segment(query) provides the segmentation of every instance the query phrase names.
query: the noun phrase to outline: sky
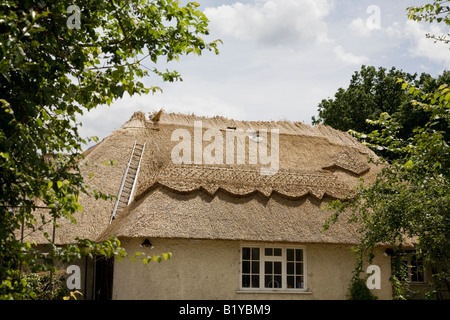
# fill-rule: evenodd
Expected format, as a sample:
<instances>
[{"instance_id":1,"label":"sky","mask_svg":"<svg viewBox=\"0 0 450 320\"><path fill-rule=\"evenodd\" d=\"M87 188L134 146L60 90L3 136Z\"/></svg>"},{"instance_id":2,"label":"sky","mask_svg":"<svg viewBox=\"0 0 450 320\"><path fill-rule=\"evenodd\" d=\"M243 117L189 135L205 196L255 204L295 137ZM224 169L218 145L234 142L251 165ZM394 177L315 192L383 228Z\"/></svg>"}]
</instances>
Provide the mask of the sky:
<instances>
[{"instance_id":1,"label":"sky","mask_svg":"<svg viewBox=\"0 0 450 320\"><path fill-rule=\"evenodd\" d=\"M421 5L431 1L413 0L369 0L240 0L195 0L209 20L210 35L204 38L206 42L221 39L224 44L219 44L220 55L205 51L201 56L191 55L181 57L179 61L170 63L167 67L180 73L184 81L164 83L152 74L141 81L148 86L160 86L162 93L131 97L126 96L109 106L100 106L78 118L82 125L79 132L83 137L96 136L101 140L123 125L137 110L148 114L162 108L166 111L205 116L222 116L238 120L272 121L285 120L298 121L310 124L312 116L316 116L319 103L324 99L332 98L339 88L347 88L352 75L364 65L389 69L393 67L412 74L424 72L436 77L450 68L450 48L425 37L426 33L437 34L450 33L448 26L423 22L418 23L407 19L406 7Z\"/></svg>"}]
</instances>

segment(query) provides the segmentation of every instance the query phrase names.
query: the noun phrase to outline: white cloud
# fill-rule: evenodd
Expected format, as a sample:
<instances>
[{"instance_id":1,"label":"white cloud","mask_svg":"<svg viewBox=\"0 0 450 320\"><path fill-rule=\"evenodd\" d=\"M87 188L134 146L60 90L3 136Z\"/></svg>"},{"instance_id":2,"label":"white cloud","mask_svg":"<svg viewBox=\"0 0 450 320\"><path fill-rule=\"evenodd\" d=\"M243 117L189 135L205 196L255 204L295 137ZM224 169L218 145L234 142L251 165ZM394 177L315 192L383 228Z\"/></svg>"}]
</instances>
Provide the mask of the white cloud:
<instances>
[{"instance_id":1,"label":"white cloud","mask_svg":"<svg viewBox=\"0 0 450 320\"><path fill-rule=\"evenodd\" d=\"M86 113L77 120L84 124L80 129L80 135L83 137L97 136L102 138L108 135L114 130L119 128L137 111L141 111L147 114L162 108L167 112L193 114L212 117L218 115L230 118L241 119L245 117L244 111L212 94L205 92L199 92L195 95L190 94L191 89L189 85L185 87L173 88L167 88L167 94L162 94L135 96L131 97L125 93L123 98L117 101L110 106L100 106Z\"/></svg>"},{"instance_id":2,"label":"white cloud","mask_svg":"<svg viewBox=\"0 0 450 320\"><path fill-rule=\"evenodd\" d=\"M228 35L240 40L254 40L268 44L299 44L319 42L328 42L327 25L322 19L328 15L333 6L331 1L325 0L268 0L266 1L257 1L252 4L244 4L237 2L231 5L223 5L216 8L206 8L204 12L211 22L211 26L219 32L223 34Z\"/></svg>"},{"instance_id":3,"label":"white cloud","mask_svg":"<svg viewBox=\"0 0 450 320\"><path fill-rule=\"evenodd\" d=\"M373 14L366 11L367 2L362 3L348 0L335 1L315 0L221 0L221 6L216 5L220 1L206 1L202 6L209 21L210 40L221 38L224 42L217 57L211 52L200 57L191 55L181 58L179 62L172 62L167 68L178 71L183 76L184 82L163 83L152 77L143 80L146 86L160 85L164 92L153 95L126 97L116 102L110 107L100 107L85 114L82 120L85 125L81 131L83 136L96 135L103 138L130 118L134 111L152 112L163 107L169 112L193 113L208 116L219 115L240 120L275 120L286 119L308 122L317 112L317 106L322 99L333 96L339 87L346 87L351 76L363 64L388 67L394 66L412 73L423 70L431 74L440 73L442 68L450 66L450 51L424 36L428 31L437 35L427 23L416 24L406 23L407 0L397 1L380 0L379 5L382 10L381 29L369 29L367 22Z\"/></svg>"},{"instance_id":4,"label":"white cloud","mask_svg":"<svg viewBox=\"0 0 450 320\"><path fill-rule=\"evenodd\" d=\"M402 37L402 33L401 26L399 22L393 22L392 25L385 29L385 30L387 34L390 38L400 38Z\"/></svg>"},{"instance_id":5,"label":"white cloud","mask_svg":"<svg viewBox=\"0 0 450 320\"><path fill-rule=\"evenodd\" d=\"M426 37L427 33L438 36L449 32L449 29L445 30L439 25L433 24L425 25L409 20L405 23L405 34L413 43L409 50L410 54L414 57L424 57L436 62L444 64L447 69L450 68L450 53L449 46L441 42L434 42L434 40Z\"/></svg>"},{"instance_id":6,"label":"white cloud","mask_svg":"<svg viewBox=\"0 0 450 320\"><path fill-rule=\"evenodd\" d=\"M361 65L368 62L369 58L365 56L357 56L350 52L345 52L342 46L338 44L333 50L334 53L338 60L342 61L346 64L355 65Z\"/></svg>"},{"instance_id":7,"label":"white cloud","mask_svg":"<svg viewBox=\"0 0 450 320\"><path fill-rule=\"evenodd\" d=\"M370 36L371 32L372 29L369 29L367 26L366 20L365 20L361 18L355 18L357 19L353 19L349 25L349 29L355 34L361 36L366 37Z\"/></svg>"}]
</instances>

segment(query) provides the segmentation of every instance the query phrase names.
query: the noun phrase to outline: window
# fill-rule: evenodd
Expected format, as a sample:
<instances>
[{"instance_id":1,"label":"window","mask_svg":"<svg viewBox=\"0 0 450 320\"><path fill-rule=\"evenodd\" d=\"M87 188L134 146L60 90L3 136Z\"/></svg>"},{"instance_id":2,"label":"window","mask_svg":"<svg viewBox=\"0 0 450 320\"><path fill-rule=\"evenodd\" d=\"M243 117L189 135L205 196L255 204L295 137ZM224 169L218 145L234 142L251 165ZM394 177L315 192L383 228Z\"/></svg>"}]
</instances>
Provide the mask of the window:
<instances>
[{"instance_id":1,"label":"window","mask_svg":"<svg viewBox=\"0 0 450 320\"><path fill-rule=\"evenodd\" d=\"M251 248L247 247L242 249L242 287L249 288L260 288L260 248Z\"/></svg>"},{"instance_id":2,"label":"window","mask_svg":"<svg viewBox=\"0 0 450 320\"><path fill-rule=\"evenodd\" d=\"M406 280L412 283L421 283L425 282L424 271L423 259L418 257L414 254L410 256L412 257L402 259L407 269L407 278Z\"/></svg>"},{"instance_id":3,"label":"window","mask_svg":"<svg viewBox=\"0 0 450 320\"><path fill-rule=\"evenodd\" d=\"M287 249L287 288L303 288L304 283L303 260L303 249Z\"/></svg>"},{"instance_id":4,"label":"window","mask_svg":"<svg viewBox=\"0 0 450 320\"><path fill-rule=\"evenodd\" d=\"M423 260L420 258L415 257L417 256L413 256L411 259L411 267L410 272L411 282L424 282L424 275Z\"/></svg>"},{"instance_id":5,"label":"window","mask_svg":"<svg viewBox=\"0 0 450 320\"><path fill-rule=\"evenodd\" d=\"M301 248L265 247L247 247L242 247L241 254L241 289L248 289L273 290L305 290L305 250Z\"/></svg>"}]
</instances>

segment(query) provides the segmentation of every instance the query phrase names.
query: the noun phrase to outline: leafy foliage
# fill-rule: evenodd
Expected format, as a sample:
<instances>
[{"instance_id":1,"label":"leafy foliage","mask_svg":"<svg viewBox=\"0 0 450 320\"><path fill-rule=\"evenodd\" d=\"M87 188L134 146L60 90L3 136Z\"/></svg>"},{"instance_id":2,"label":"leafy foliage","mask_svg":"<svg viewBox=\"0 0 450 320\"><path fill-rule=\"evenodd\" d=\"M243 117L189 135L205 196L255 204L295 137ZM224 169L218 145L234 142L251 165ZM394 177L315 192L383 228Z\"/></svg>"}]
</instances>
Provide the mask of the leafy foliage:
<instances>
[{"instance_id":1,"label":"leafy foliage","mask_svg":"<svg viewBox=\"0 0 450 320\"><path fill-rule=\"evenodd\" d=\"M318 106L318 118L313 118L313 124L322 123L342 131L367 133L382 128L375 122L383 112L395 117L400 126L397 135L400 139L407 139L414 135L414 127L424 126L428 120L429 114L428 110L415 108L412 104L409 93L397 80L402 78L423 91L429 92L437 89L440 85L450 82L450 72L444 71L436 80L427 74L423 73L419 77L415 74L409 74L392 68L388 71L384 68L376 68L372 66L362 66L360 71L354 73L347 89L340 88L333 99L324 99ZM385 149L378 148L374 151L389 161L397 156ZM415 96L414 98L421 102L421 96ZM360 136L363 142L366 136Z\"/></svg>"},{"instance_id":2,"label":"leafy foliage","mask_svg":"<svg viewBox=\"0 0 450 320\"><path fill-rule=\"evenodd\" d=\"M380 243L390 244L398 254L404 251L403 244L413 241L415 254L423 260L428 269L432 274L436 291L440 291L443 285L450 286L450 196L448 192L450 188L450 154L448 142L445 138L446 132L440 129L445 125L447 131L450 125L450 90L445 83L433 92L425 92L400 79L402 89L407 89L412 99L411 104L415 109L427 112L428 120L425 125L414 128L412 137L405 139L397 137L401 127L396 118L383 113L377 121L369 121L383 129L367 134L367 145L373 148L383 148L397 156L388 166L383 167L382 171L373 183L359 186L356 197L345 202L335 201L332 206L335 212L328 222L333 223L343 211L348 209L352 212L349 222L356 223L359 227L361 244L357 247L358 260L356 270L361 270L364 258L373 259L373 248ZM401 282L394 273L394 283ZM398 297L402 297L401 291L396 291ZM422 101L415 100L418 96Z\"/></svg>"},{"instance_id":3,"label":"leafy foliage","mask_svg":"<svg viewBox=\"0 0 450 320\"><path fill-rule=\"evenodd\" d=\"M347 291L347 296L348 300L377 300L377 297L371 293L371 292L366 285L365 280L358 277L353 277L351 281L351 283Z\"/></svg>"},{"instance_id":4,"label":"leafy foliage","mask_svg":"<svg viewBox=\"0 0 450 320\"><path fill-rule=\"evenodd\" d=\"M67 13L67 1L17 0L4 0L0 5L0 188L0 297L5 298L29 298L34 295L24 276L24 271L38 272L54 268L55 259L67 261L86 255L126 256L117 238L100 244L78 238L78 244L62 247L53 246L52 234L43 233L49 243L50 254L44 257L34 244L23 240L23 228L39 232L42 225L57 225L59 218L75 222L73 214L82 209L78 202L79 194L85 193L99 199L111 199L111 197L90 188L84 181L78 166L86 139L79 137L77 117L99 105L110 104L124 95L146 94L157 91L157 87L146 87L139 79L152 75L167 81L183 80L176 71L162 70L152 67L163 57L169 62L191 52L198 55L207 50L218 53L217 41L206 43L201 37L209 34L207 17L198 9L198 3L189 3L184 6L173 0L77 0L80 11L80 28L68 28L72 13Z\"/></svg>"},{"instance_id":5,"label":"leafy foliage","mask_svg":"<svg viewBox=\"0 0 450 320\"><path fill-rule=\"evenodd\" d=\"M408 15L409 19L416 21L423 21L431 23L435 22L440 23L444 23L450 26L450 1L442 0L434 0L433 3L426 4L422 6L408 7ZM427 37L435 40L435 42L440 41L447 44L450 42L450 34L435 35L427 34Z\"/></svg>"},{"instance_id":6,"label":"leafy foliage","mask_svg":"<svg viewBox=\"0 0 450 320\"><path fill-rule=\"evenodd\" d=\"M335 94L334 99L325 99L318 105L318 119L313 118L313 124L323 123L339 130L346 131L351 129L360 132L368 132L372 127L366 123L366 119L376 120L382 112L387 112L391 114L396 111L399 106L406 101L407 95L396 82L399 77L411 81L417 81L417 75L408 74L393 68L389 70L382 68L377 69L372 66L366 66L362 65L360 72L356 71L352 77L349 85L347 89L340 88ZM425 78L424 74L421 78Z\"/></svg>"},{"instance_id":7,"label":"leafy foliage","mask_svg":"<svg viewBox=\"0 0 450 320\"><path fill-rule=\"evenodd\" d=\"M30 298L37 300L60 300L69 295L70 295L70 291L66 287L64 276L61 274L57 274L50 276L49 272L45 273L30 273L25 277L28 287L30 287Z\"/></svg>"}]
</instances>

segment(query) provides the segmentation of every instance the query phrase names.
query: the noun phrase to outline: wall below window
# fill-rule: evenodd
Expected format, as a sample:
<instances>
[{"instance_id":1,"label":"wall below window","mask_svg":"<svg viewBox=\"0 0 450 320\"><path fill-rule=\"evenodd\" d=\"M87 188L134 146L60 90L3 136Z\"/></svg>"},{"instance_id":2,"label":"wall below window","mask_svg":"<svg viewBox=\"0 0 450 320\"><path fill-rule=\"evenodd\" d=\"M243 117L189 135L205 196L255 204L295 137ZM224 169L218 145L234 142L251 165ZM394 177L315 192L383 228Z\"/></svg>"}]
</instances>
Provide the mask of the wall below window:
<instances>
[{"instance_id":1,"label":"wall below window","mask_svg":"<svg viewBox=\"0 0 450 320\"><path fill-rule=\"evenodd\" d=\"M306 248L307 280L307 291L294 293L288 292L246 291L240 288L240 250L243 245L254 244L256 242L215 240L160 239L151 239L154 249L138 246L145 239L122 239L122 244L129 254L139 251L149 255L160 255L164 252L172 252L172 259L158 263L153 261L146 265L139 259L134 263L127 259L114 263L113 299L144 299L148 300L163 299L173 300L202 299L208 300L217 299L321 299L333 300L344 299L351 278L354 265L354 258L350 250L351 246L330 244L288 244L293 246L298 245ZM391 299L392 294L391 285L389 279L391 271L390 266L390 259L381 248L377 253L374 263L381 268L381 289L371 291L381 299ZM273 245L287 245L287 243L275 244Z\"/></svg>"}]
</instances>

